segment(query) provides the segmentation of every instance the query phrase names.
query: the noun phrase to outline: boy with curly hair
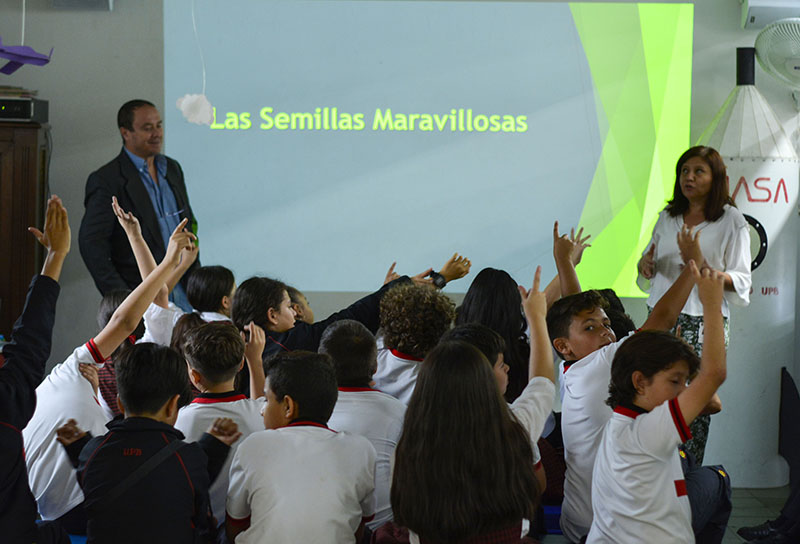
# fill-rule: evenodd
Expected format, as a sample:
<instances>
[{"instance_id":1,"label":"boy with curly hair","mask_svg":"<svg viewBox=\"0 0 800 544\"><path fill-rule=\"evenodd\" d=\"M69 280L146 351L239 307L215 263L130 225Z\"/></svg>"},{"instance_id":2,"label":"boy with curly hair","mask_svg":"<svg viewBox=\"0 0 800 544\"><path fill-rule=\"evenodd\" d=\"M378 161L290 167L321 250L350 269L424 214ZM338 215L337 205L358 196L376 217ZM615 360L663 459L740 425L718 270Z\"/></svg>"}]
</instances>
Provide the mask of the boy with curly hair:
<instances>
[{"instance_id":1,"label":"boy with curly hair","mask_svg":"<svg viewBox=\"0 0 800 544\"><path fill-rule=\"evenodd\" d=\"M414 390L419 369L420 363L428 352L436 346L441 336L450 328L455 316L455 306L451 299L439 291L426 286L410 285L403 285L392 289L382 298L380 306L380 321L383 334L379 340L378 369L373 378L376 388L389 394L407 404Z\"/></svg>"}]
</instances>

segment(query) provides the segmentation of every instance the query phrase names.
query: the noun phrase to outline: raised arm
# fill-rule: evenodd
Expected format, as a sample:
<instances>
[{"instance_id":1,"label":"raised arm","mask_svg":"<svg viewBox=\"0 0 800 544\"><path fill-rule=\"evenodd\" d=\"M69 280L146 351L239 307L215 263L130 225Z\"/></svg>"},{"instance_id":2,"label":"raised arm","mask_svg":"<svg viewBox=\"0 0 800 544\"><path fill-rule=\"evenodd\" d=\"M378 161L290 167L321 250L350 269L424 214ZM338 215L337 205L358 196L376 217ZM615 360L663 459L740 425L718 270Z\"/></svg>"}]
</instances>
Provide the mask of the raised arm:
<instances>
[{"instance_id":1,"label":"raised arm","mask_svg":"<svg viewBox=\"0 0 800 544\"><path fill-rule=\"evenodd\" d=\"M95 345L102 356L108 356L131 334L138 324L143 314L158 292L164 286L167 276L178 264L181 250L191 245L196 238L192 233L184 231L188 219L184 219L171 235L164 259L123 302L114 313L106 326L94 339Z\"/></svg>"},{"instance_id":2,"label":"raised arm","mask_svg":"<svg viewBox=\"0 0 800 544\"><path fill-rule=\"evenodd\" d=\"M529 372L530 378L539 376L547 378L553 383L555 380L552 350L549 340L545 318L547 310L547 306L545 294L539 288L541 273L541 265L536 270L532 287L529 291L519 285L519 290L530 334L530 349Z\"/></svg>"},{"instance_id":3,"label":"raised arm","mask_svg":"<svg viewBox=\"0 0 800 544\"><path fill-rule=\"evenodd\" d=\"M559 235L558 228L558 222L554 223L554 257L558 273L544 289L548 309L561 297L579 293L581 290L575 268L580 263L584 250L588 247L592 247L587 242L591 235L583 236L583 228L579 228L577 235L573 227L568 235ZM561 282L562 270L566 281Z\"/></svg>"},{"instance_id":4,"label":"raised arm","mask_svg":"<svg viewBox=\"0 0 800 544\"><path fill-rule=\"evenodd\" d=\"M726 354L724 340L724 329L722 311L721 312L724 284L724 274L706 267L700 272L692 261L689 267L697 283L699 297L703 305L703 349L700 370L689 386L678 397L678 402L687 425L691 423L706 407L713 398L718 388L726 380Z\"/></svg>"},{"instance_id":5,"label":"raised arm","mask_svg":"<svg viewBox=\"0 0 800 544\"><path fill-rule=\"evenodd\" d=\"M248 334L242 332L242 336L245 337L245 358L249 373L250 393L250 399L256 399L265 395L265 375L262 361L262 357L266 341L266 336L263 329L251 321L249 324L244 327Z\"/></svg>"},{"instance_id":6,"label":"raised arm","mask_svg":"<svg viewBox=\"0 0 800 544\"><path fill-rule=\"evenodd\" d=\"M679 276L673 284L656 304L645 322L642 326L642 329L668 330L674 326L681 311L695 283L695 277L691 271L692 259L689 266L685 266Z\"/></svg>"}]
</instances>

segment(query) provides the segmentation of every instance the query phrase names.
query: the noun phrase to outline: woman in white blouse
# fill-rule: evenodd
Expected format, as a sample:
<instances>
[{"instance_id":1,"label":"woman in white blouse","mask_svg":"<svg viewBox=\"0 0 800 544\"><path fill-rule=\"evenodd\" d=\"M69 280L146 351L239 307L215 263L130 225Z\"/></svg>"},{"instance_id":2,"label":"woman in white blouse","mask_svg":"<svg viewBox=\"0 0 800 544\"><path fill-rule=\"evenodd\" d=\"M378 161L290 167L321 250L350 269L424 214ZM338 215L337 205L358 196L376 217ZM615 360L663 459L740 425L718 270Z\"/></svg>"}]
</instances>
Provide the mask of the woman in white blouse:
<instances>
[{"instance_id":1,"label":"woman in white blouse","mask_svg":"<svg viewBox=\"0 0 800 544\"><path fill-rule=\"evenodd\" d=\"M699 266L706 266L724 272L726 290L722 308L725 321L725 339L727 347L729 328L729 303L747 306L751 287L751 261L749 227L743 214L738 210L730 197L725 165L719 153L711 147L695 146L683 153L677 163L673 197L659 215L651 240L638 264L638 284L644 291L649 291L648 306L650 310L677 278L688 259L694 259ZM678 320L681 336L701 355L703 323L701 304L695 288L690 295ZM710 419L709 415L697 417L691 428L693 439L685 445L702 464Z\"/></svg>"}]
</instances>

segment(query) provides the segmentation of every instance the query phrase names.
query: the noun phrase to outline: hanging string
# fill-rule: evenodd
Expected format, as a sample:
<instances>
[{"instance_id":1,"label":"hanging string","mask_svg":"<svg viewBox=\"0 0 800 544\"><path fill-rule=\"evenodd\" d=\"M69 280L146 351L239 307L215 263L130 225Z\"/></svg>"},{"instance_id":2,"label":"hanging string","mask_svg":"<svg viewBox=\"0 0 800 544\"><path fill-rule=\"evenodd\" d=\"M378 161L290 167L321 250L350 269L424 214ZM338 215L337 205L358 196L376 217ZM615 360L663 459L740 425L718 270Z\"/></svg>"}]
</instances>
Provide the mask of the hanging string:
<instances>
[{"instance_id":1,"label":"hanging string","mask_svg":"<svg viewBox=\"0 0 800 544\"><path fill-rule=\"evenodd\" d=\"M25 27L26 5L26 0L22 0L22 19L21 40L21 45L24 45L25 41Z\"/></svg>"},{"instance_id":2,"label":"hanging string","mask_svg":"<svg viewBox=\"0 0 800 544\"><path fill-rule=\"evenodd\" d=\"M198 34L197 30L195 14L195 0L192 0L191 11L193 30L196 43L199 53L201 62L202 70L202 92L201 94L205 95L206 83L206 68L203 53Z\"/></svg>"}]
</instances>

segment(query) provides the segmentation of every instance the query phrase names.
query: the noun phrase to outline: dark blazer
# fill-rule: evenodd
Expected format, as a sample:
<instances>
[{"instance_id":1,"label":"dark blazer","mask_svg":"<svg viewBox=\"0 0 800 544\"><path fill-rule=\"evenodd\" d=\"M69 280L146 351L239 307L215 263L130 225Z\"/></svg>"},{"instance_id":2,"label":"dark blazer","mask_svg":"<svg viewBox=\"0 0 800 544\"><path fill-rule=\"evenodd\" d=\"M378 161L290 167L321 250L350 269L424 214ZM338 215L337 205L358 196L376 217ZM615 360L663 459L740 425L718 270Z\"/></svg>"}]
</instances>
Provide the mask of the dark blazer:
<instances>
[{"instance_id":1,"label":"dark blazer","mask_svg":"<svg viewBox=\"0 0 800 544\"><path fill-rule=\"evenodd\" d=\"M123 148L115 159L89 175L86 186L84 203L85 209L79 232L80 253L101 294L116 289L134 289L141 281L137 265L125 232L119 224L111 207L111 197L115 195L123 209L134 214L139 220L144 237L157 263L163 259L166 249L160 235L156 213L148 194L134 165ZM182 170L177 161L167 157L166 179L174 194L181 218L189 217L189 226L196 224L187 194ZM192 270L199 265L199 260L192 265Z\"/></svg>"}]
</instances>

